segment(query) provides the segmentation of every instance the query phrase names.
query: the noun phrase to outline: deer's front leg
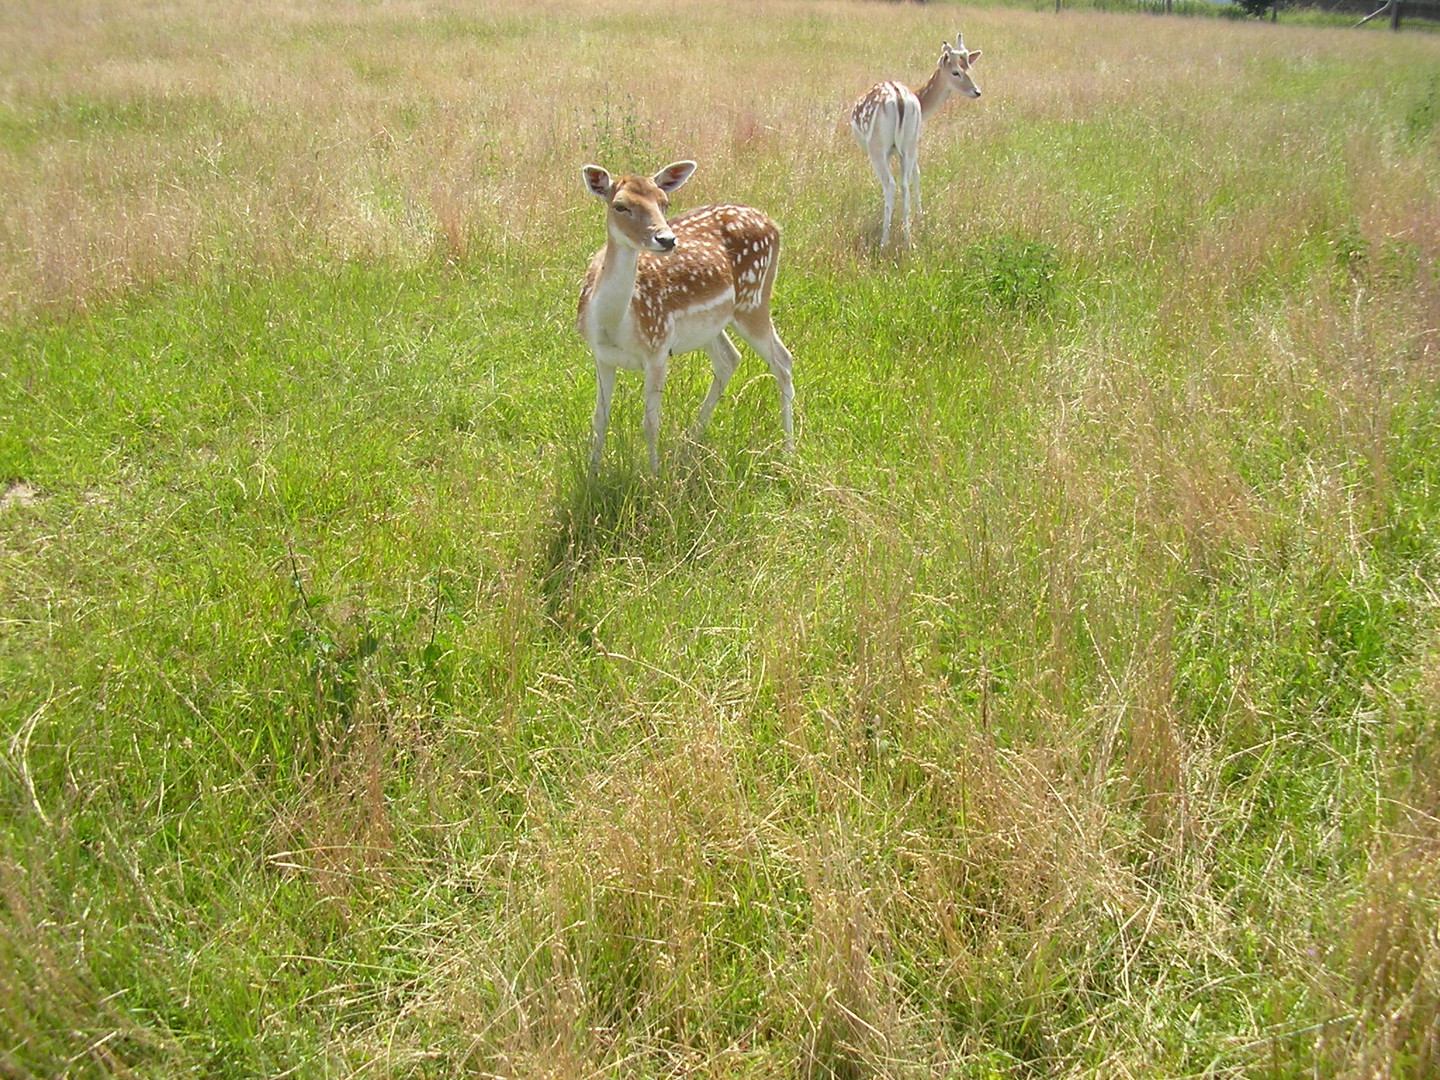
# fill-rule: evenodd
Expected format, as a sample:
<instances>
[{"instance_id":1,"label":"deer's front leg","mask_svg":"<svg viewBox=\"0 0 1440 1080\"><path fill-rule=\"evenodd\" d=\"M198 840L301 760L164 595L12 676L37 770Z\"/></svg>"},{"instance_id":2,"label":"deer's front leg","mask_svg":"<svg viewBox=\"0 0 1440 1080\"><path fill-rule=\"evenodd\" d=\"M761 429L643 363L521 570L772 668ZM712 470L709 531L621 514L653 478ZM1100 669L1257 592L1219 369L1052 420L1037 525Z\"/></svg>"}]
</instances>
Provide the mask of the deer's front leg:
<instances>
[{"instance_id":1,"label":"deer's front leg","mask_svg":"<svg viewBox=\"0 0 1440 1080\"><path fill-rule=\"evenodd\" d=\"M668 355L663 353L644 364L644 418L643 425L648 447L651 470L654 475L659 473L658 449L662 395L667 373Z\"/></svg>"},{"instance_id":2,"label":"deer's front leg","mask_svg":"<svg viewBox=\"0 0 1440 1080\"><path fill-rule=\"evenodd\" d=\"M596 405L592 420L592 433L591 470L597 469L600 463L616 378L616 369L601 362L597 357L596 363L597 391Z\"/></svg>"}]
</instances>

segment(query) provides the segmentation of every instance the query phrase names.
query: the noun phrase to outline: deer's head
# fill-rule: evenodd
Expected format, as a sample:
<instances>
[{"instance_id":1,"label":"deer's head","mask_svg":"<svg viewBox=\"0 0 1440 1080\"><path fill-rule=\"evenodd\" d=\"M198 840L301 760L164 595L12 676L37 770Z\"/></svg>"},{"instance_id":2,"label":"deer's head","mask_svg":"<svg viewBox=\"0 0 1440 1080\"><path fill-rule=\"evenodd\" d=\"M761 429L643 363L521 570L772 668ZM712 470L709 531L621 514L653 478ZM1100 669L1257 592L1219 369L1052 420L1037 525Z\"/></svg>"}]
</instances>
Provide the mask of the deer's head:
<instances>
[{"instance_id":1,"label":"deer's head","mask_svg":"<svg viewBox=\"0 0 1440 1080\"><path fill-rule=\"evenodd\" d=\"M692 160L671 163L650 178L632 173L613 179L608 171L596 165L584 165L582 174L588 190L607 204L607 233L614 242L639 251L669 253L676 247L676 237L666 220L670 194L686 182L697 166Z\"/></svg>"},{"instance_id":2,"label":"deer's head","mask_svg":"<svg viewBox=\"0 0 1440 1080\"><path fill-rule=\"evenodd\" d=\"M938 67L953 92L972 98L981 97L981 90L975 82L971 72L971 66L981 56L982 50L967 51L963 43L963 34L957 33L956 45L952 46L949 42L943 42Z\"/></svg>"}]
</instances>

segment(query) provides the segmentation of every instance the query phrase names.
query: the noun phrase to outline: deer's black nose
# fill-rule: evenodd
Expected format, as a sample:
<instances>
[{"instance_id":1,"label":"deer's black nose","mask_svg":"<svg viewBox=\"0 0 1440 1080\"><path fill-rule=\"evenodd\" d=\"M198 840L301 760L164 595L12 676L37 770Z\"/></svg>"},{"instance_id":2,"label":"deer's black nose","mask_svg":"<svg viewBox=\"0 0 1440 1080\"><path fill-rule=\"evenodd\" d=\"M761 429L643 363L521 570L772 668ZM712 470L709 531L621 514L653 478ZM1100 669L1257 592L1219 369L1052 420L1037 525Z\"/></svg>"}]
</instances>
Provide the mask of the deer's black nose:
<instances>
[{"instance_id":1,"label":"deer's black nose","mask_svg":"<svg viewBox=\"0 0 1440 1080\"><path fill-rule=\"evenodd\" d=\"M668 252L673 251L676 246L677 241L675 236L671 235L660 235L655 238L661 249Z\"/></svg>"}]
</instances>

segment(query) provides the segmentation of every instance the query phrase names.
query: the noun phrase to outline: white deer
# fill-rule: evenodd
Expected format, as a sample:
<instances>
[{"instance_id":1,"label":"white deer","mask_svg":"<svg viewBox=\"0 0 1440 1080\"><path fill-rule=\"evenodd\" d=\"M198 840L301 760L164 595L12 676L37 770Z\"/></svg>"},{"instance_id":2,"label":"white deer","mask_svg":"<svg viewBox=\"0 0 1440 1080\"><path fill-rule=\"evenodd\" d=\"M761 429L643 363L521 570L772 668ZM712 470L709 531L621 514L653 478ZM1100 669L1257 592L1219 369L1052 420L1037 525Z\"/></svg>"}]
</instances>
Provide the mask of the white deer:
<instances>
[{"instance_id":1,"label":"white deer","mask_svg":"<svg viewBox=\"0 0 1440 1080\"><path fill-rule=\"evenodd\" d=\"M713 363L713 381L697 415L697 431L704 428L739 363L741 355L724 331L729 324L764 358L779 385L785 448L792 450L792 357L771 322L770 300L779 260L779 229L759 210L737 205L707 205L667 222L668 196L686 182L697 165L690 160L667 165L653 177L626 175L615 178L598 165L585 165L582 171L587 189L606 203L607 243L591 260L580 294L576 326L595 356L598 394L593 419L592 468L599 466L618 369L640 370L644 375L644 426L652 472L657 472L661 399L669 357L704 347Z\"/></svg>"},{"instance_id":2,"label":"white deer","mask_svg":"<svg viewBox=\"0 0 1440 1080\"><path fill-rule=\"evenodd\" d=\"M896 183L891 171L890 158L896 154L900 160L900 176L904 199L903 225L906 244L910 243L910 195L913 186L917 220L921 214L918 151L922 122L954 92L973 99L982 95L971 74L971 66L982 55L980 50L968 51L963 44L963 35L957 33L956 46L944 41L936 70L917 94L896 80L876 83L854 106L851 116L851 128L856 138L867 153L882 187L884 196L884 214L880 244L887 245L894 204Z\"/></svg>"}]
</instances>

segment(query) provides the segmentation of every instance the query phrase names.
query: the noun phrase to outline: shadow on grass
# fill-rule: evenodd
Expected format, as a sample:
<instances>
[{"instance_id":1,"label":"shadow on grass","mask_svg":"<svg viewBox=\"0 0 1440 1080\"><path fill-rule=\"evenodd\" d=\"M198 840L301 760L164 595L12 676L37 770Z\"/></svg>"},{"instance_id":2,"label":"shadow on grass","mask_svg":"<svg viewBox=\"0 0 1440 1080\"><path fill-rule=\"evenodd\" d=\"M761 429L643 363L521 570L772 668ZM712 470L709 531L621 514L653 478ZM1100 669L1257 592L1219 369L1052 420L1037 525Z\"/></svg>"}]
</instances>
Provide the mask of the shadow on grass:
<instances>
[{"instance_id":1,"label":"shadow on grass","mask_svg":"<svg viewBox=\"0 0 1440 1080\"><path fill-rule=\"evenodd\" d=\"M636 560L662 567L707 561L718 547L732 543L747 518L745 489L758 475L767 476L750 453L737 460L728 460L702 444L687 439L674 444L662 459L660 475L652 476L644 466L644 454L621 438L600 468L592 473L585 456L577 451L565 462L539 551L537 570L548 621L558 631L593 646L593 623L585 608L585 582L596 570L611 562Z\"/></svg>"}]
</instances>

